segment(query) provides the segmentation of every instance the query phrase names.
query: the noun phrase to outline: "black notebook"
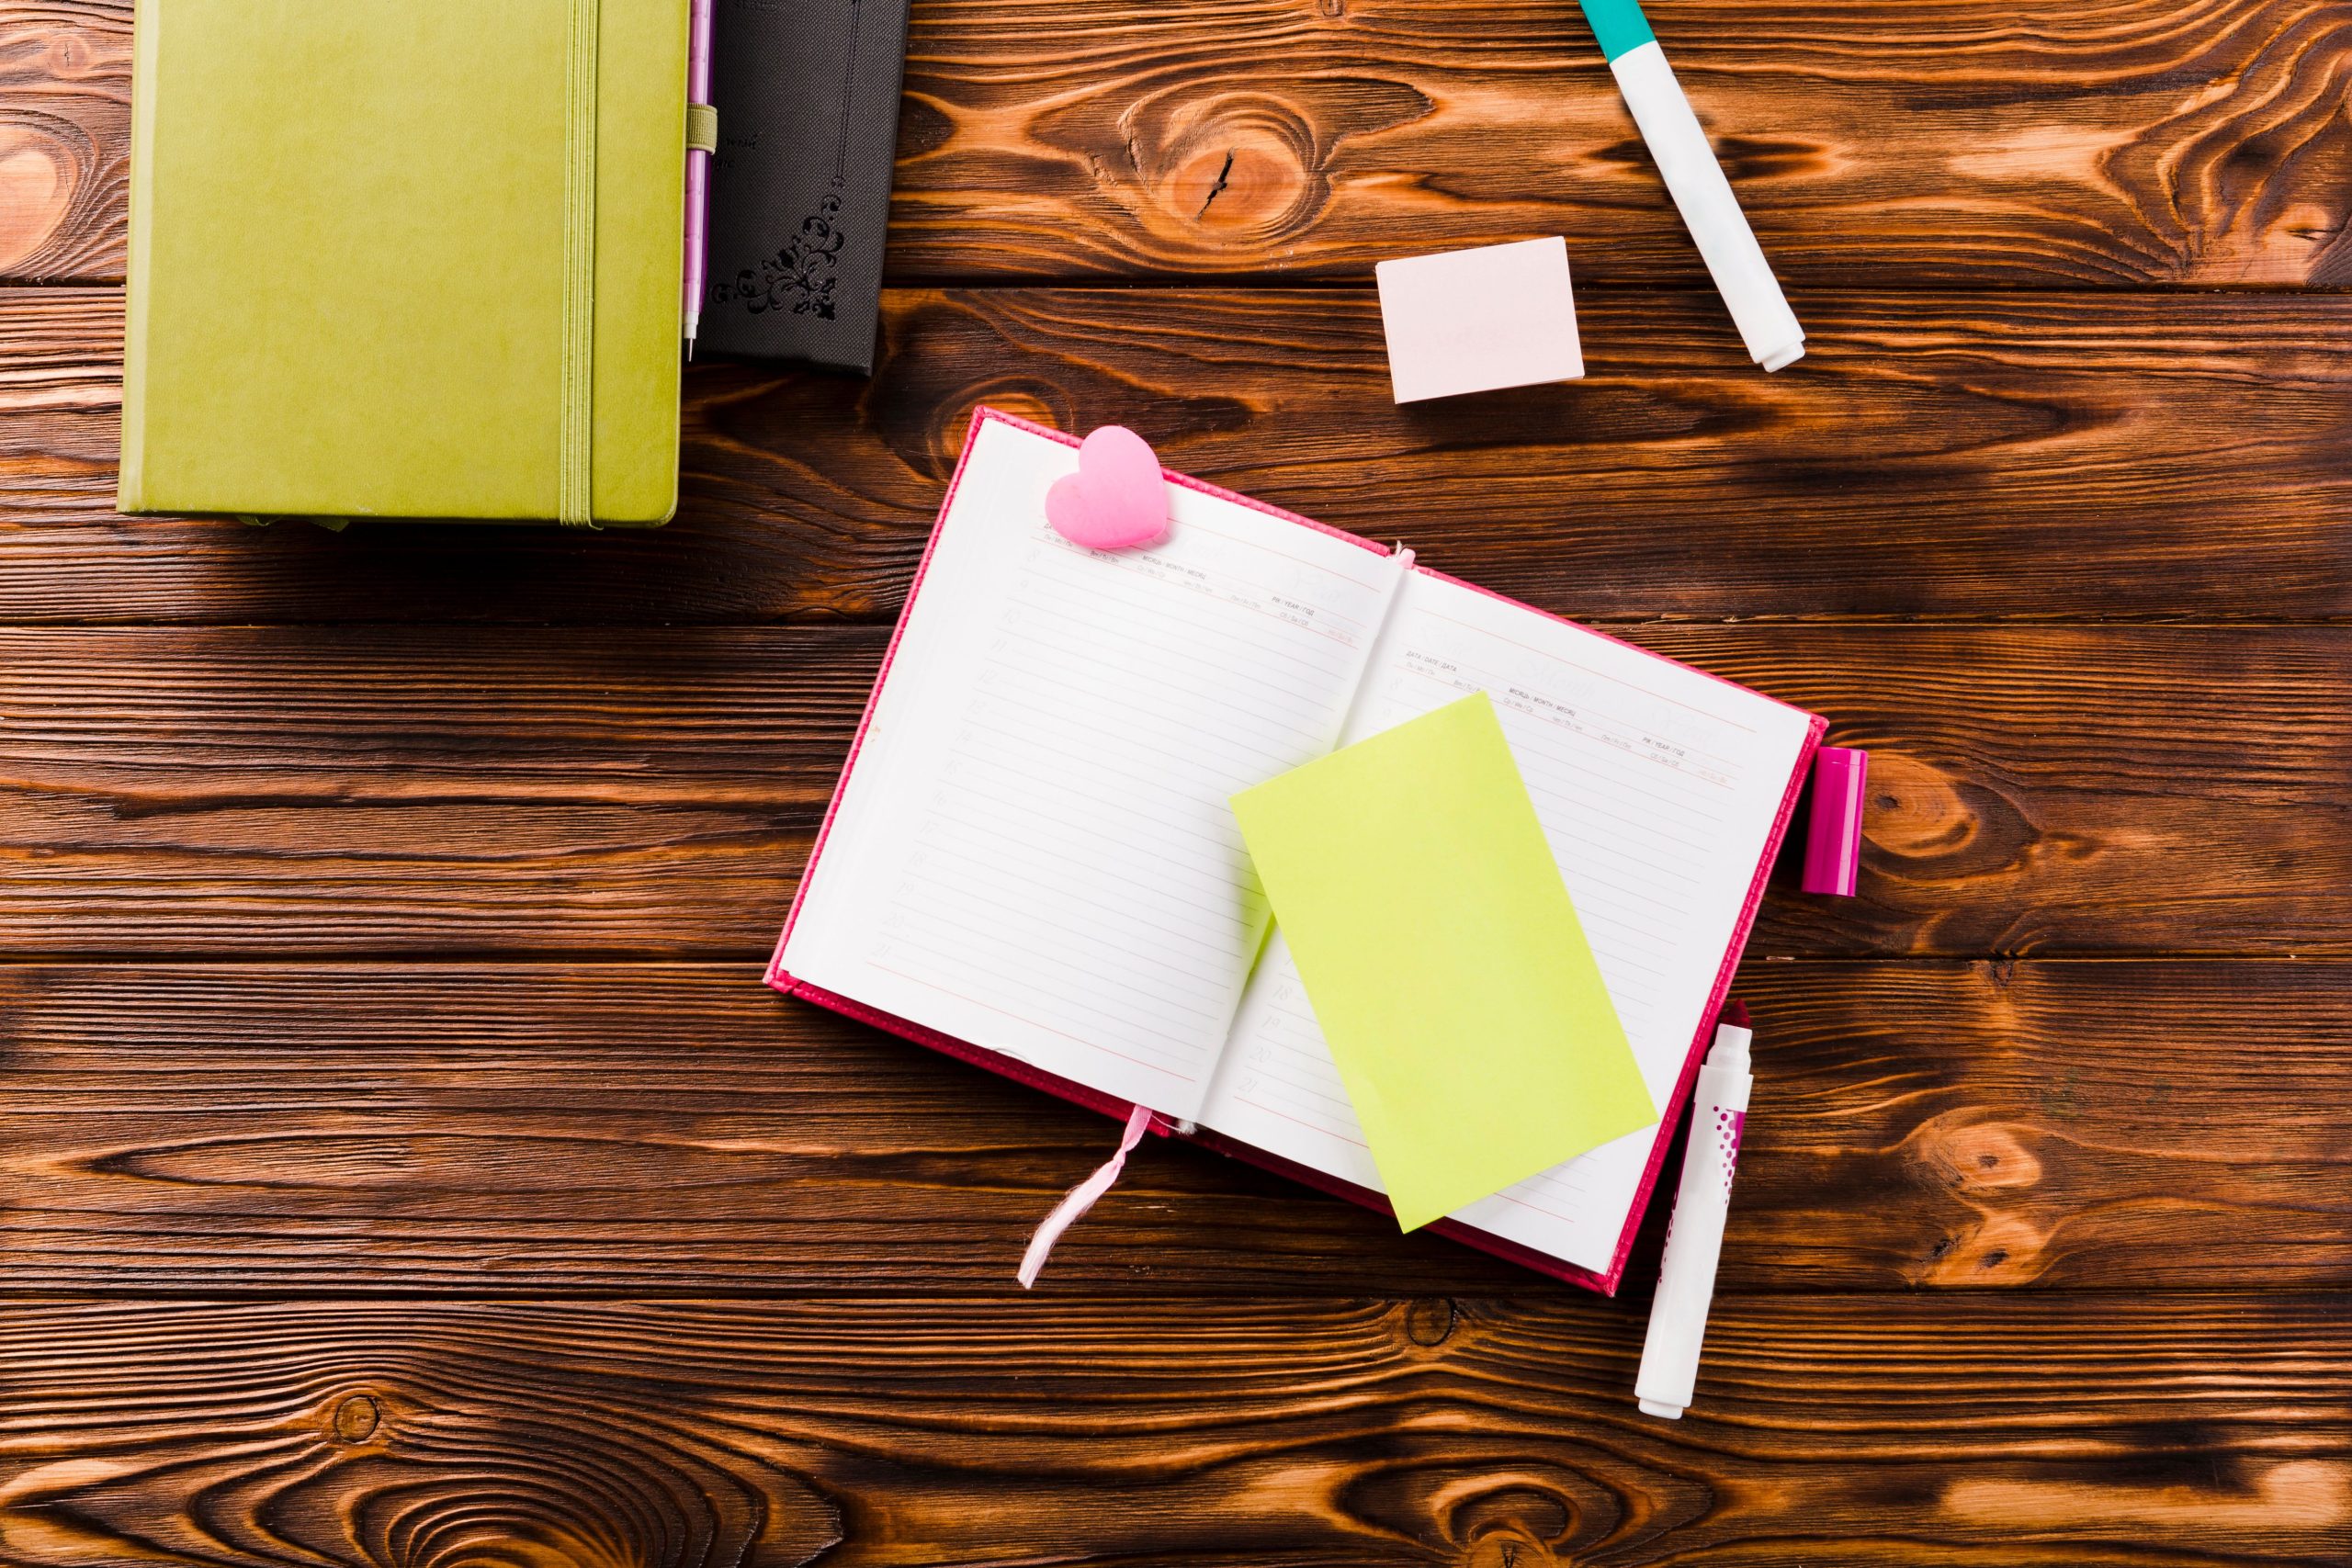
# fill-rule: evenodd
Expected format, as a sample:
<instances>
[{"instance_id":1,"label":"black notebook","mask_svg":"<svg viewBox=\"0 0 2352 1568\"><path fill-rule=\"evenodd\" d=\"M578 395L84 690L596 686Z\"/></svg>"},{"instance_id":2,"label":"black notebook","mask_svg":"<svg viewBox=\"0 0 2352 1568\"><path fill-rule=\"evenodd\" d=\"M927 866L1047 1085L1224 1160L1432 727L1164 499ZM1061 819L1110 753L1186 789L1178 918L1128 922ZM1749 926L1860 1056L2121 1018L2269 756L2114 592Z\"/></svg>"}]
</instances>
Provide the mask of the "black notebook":
<instances>
[{"instance_id":1,"label":"black notebook","mask_svg":"<svg viewBox=\"0 0 2352 1568\"><path fill-rule=\"evenodd\" d=\"M708 265L697 352L796 361L865 374L872 372L905 50L907 0L714 0L711 96L718 117L718 148L711 164Z\"/></svg>"}]
</instances>

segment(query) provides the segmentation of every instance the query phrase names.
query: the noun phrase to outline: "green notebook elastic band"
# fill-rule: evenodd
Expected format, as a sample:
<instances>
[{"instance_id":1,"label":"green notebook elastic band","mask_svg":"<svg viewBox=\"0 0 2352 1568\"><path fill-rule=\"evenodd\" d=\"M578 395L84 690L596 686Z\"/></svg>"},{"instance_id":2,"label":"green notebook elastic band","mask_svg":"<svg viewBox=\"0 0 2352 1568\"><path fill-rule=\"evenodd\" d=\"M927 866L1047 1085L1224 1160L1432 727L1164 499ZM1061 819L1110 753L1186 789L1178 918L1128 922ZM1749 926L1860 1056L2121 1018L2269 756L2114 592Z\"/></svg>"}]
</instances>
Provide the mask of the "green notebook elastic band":
<instances>
[{"instance_id":1,"label":"green notebook elastic band","mask_svg":"<svg viewBox=\"0 0 2352 1568\"><path fill-rule=\"evenodd\" d=\"M566 145L563 408L559 519L566 526L593 525L595 287L595 209L599 19L597 0L571 0L567 96Z\"/></svg>"}]
</instances>

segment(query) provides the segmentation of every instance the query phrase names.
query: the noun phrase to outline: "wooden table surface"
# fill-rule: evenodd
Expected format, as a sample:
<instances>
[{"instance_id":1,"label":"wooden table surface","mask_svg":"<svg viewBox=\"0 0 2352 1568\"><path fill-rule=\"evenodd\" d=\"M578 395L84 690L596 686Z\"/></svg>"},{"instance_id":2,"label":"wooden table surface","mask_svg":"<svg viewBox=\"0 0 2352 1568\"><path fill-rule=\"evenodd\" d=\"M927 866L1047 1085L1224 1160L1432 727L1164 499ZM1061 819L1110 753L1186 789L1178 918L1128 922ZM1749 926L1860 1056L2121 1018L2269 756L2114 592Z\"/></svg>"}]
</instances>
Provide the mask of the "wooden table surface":
<instances>
[{"instance_id":1,"label":"wooden table surface","mask_svg":"<svg viewBox=\"0 0 2352 1568\"><path fill-rule=\"evenodd\" d=\"M657 535L127 520L115 515L130 22L128 0L0 0L0 1562L261 1568L774 1568L792 1564L2343 1564L2352 1549L2352 6L2299 0L1657 0L1655 20L1812 334L1802 366L1770 378L1748 365L1568 0L918 0L878 373L870 383L708 364L688 375L682 516ZM976 401L1079 428L1129 423L1170 462L1811 707L1875 756L1861 897L1770 899L1740 981L1758 1021L1758 1088L1696 1410L1678 1426L1638 1416L1630 1394L1647 1299L1580 1293L1199 1151L1153 1145L1025 1297L1010 1278L1027 1228L1110 1145L1110 1122L765 992L757 981ZM1385 255L1558 232L1569 237L1591 374L1581 386L1392 407L1369 271Z\"/></svg>"}]
</instances>

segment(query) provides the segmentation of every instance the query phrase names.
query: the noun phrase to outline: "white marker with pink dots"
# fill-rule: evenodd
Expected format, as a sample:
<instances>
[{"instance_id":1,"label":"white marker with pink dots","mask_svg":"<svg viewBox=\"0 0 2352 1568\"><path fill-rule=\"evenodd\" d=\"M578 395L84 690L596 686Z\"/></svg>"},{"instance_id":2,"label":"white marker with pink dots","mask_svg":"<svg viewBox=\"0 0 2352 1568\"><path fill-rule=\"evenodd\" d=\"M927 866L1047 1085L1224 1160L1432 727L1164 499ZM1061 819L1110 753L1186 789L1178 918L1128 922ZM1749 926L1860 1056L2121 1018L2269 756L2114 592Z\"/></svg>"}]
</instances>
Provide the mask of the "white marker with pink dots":
<instances>
[{"instance_id":1,"label":"white marker with pink dots","mask_svg":"<svg viewBox=\"0 0 2352 1568\"><path fill-rule=\"evenodd\" d=\"M1724 1008L1693 1095L1693 1118L1635 1391L1642 1412L1678 1420L1690 1405L1719 1259L1740 1141L1754 1080L1750 1067L1751 1032L1745 1009L1736 1000Z\"/></svg>"}]
</instances>

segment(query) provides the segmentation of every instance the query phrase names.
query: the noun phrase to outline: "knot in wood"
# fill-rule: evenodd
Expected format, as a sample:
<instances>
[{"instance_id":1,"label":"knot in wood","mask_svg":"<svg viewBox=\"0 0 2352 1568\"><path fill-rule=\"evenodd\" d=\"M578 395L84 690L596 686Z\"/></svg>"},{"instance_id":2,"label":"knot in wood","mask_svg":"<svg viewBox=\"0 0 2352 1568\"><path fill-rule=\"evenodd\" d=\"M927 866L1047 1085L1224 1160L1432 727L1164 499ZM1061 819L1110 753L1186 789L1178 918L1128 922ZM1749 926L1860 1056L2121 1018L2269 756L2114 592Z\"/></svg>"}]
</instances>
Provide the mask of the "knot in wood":
<instances>
[{"instance_id":1,"label":"knot in wood","mask_svg":"<svg viewBox=\"0 0 2352 1568\"><path fill-rule=\"evenodd\" d=\"M1307 106L1265 91L1187 88L1144 102L1124 117L1128 156L1151 207L1145 220L1173 237L1209 229L1225 238L1265 242L1301 229L1321 212L1330 195L1324 162L1329 147Z\"/></svg>"},{"instance_id":2,"label":"knot in wood","mask_svg":"<svg viewBox=\"0 0 2352 1568\"><path fill-rule=\"evenodd\" d=\"M1426 1348L1440 1346L1452 1335L1455 1322L1454 1307L1449 1298L1419 1298L1407 1306L1404 1322L1407 1336L1413 1344Z\"/></svg>"},{"instance_id":3,"label":"knot in wood","mask_svg":"<svg viewBox=\"0 0 2352 1568\"><path fill-rule=\"evenodd\" d=\"M361 1393L348 1396L338 1403L333 1413L332 1425L334 1436L340 1441L356 1444L367 1441L373 1436L379 1423L380 1411L377 1402L368 1395Z\"/></svg>"}]
</instances>

